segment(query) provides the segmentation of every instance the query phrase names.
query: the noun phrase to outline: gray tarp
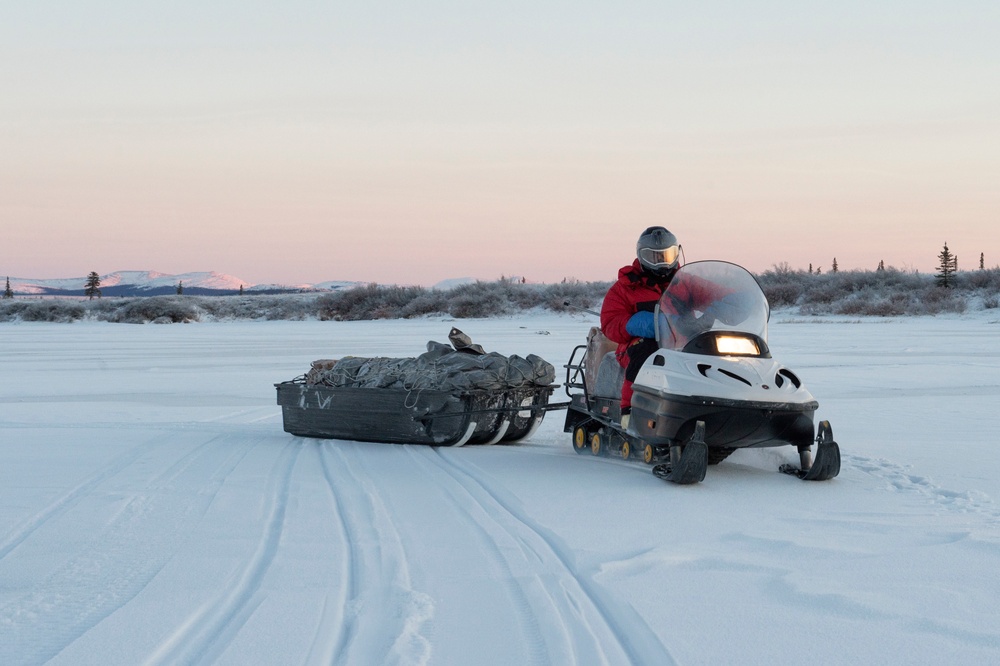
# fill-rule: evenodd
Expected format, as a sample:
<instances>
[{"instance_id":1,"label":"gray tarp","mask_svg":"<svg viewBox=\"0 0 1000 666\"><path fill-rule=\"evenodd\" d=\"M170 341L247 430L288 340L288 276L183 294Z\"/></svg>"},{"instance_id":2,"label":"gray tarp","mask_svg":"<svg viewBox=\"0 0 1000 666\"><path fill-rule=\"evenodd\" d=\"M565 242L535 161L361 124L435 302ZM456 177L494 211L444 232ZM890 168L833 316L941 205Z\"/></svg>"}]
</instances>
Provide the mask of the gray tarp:
<instances>
[{"instance_id":1,"label":"gray tarp","mask_svg":"<svg viewBox=\"0 0 1000 666\"><path fill-rule=\"evenodd\" d=\"M316 361L307 378L307 383L336 387L377 388L397 388L409 390L442 390L501 389L551 385L555 379L555 367L533 353L525 358L515 355L507 357L497 353L479 353L467 350L456 350L447 345L432 341L427 344L428 351L414 358L360 357L345 357L335 361Z\"/></svg>"}]
</instances>

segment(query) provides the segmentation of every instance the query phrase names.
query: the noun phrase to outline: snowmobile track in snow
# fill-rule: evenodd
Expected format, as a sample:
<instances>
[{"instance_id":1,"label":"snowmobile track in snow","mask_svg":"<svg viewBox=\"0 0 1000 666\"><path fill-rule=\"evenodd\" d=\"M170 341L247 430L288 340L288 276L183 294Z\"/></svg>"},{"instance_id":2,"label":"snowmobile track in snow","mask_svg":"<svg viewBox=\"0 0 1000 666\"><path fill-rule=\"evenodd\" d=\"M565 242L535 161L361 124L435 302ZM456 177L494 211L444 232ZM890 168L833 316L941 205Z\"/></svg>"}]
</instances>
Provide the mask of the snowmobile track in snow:
<instances>
[{"instance_id":1,"label":"snowmobile track in snow","mask_svg":"<svg viewBox=\"0 0 1000 666\"><path fill-rule=\"evenodd\" d=\"M211 663L221 654L253 612L260 600L255 594L275 557L280 544L294 467L302 448L298 441L286 444L272 468L267 485L267 519L256 550L243 568L230 579L222 593L190 617L146 662L151 664L198 663Z\"/></svg>"},{"instance_id":2,"label":"snowmobile track in snow","mask_svg":"<svg viewBox=\"0 0 1000 666\"><path fill-rule=\"evenodd\" d=\"M17 640L7 645L15 650L13 654L0 653L0 663L34 663L48 660L139 594L171 558L188 527L203 515L226 479L246 453L241 449L230 450L216 446L220 437L213 437L190 448L178 458L170 458L168 467L151 478L143 492L124 495L115 489L102 490L104 484L145 457L155 460L160 454L171 456L170 446L151 447L147 442L123 454L31 519L4 545L4 555L8 554L54 519L62 516L88 500L101 502L114 497L121 506L109 521L70 558L48 576L40 586L0 610L0 625ZM197 476L203 488L201 493L181 499L169 492L170 483L185 474Z\"/></svg>"},{"instance_id":3,"label":"snowmobile track in snow","mask_svg":"<svg viewBox=\"0 0 1000 666\"><path fill-rule=\"evenodd\" d=\"M604 592L588 573L578 571L570 548L548 529L530 517L509 492L500 488L480 468L462 459L461 453L439 449L413 449L413 454L433 464L461 487L472 504L464 503L458 498L470 520L476 523L491 543L493 555L512 573L511 580L522 581L519 596L533 608L533 622L544 628L553 614L560 626L549 626L537 638L549 648L549 654L537 655L540 663L556 663L570 655L576 663L594 663L671 664L677 662L641 616L625 604L612 601L612 596ZM558 636L563 645L547 645ZM510 544L521 557L514 558Z\"/></svg>"},{"instance_id":4,"label":"snowmobile track in snow","mask_svg":"<svg viewBox=\"0 0 1000 666\"><path fill-rule=\"evenodd\" d=\"M88 495L105 480L122 471L141 457L147 448L147 443L134 447L119 456L106 466L93 474L74 488L53 502L46 508L20 523L0 543L0 561L27 539L46 522L69 511Z\"/></svg>"},{"instance_id":5,"label":"snowmobile track in snow","mask_svg":"<svg viewBox=\"0 0 1000 666\"><path fill-rule=\"evenodd\" d=\"M431 653L430 644L420 633L422 626L432 616L432 604L426 595L412 589L404 545L393 523L391 513L380 499L379 486L358 463L356 458L332 443L322 442L317 445L323 472L333 503L347 555L342 564L343 586L338 617L329 609L325 609L311 648L310 661L317 656L324 663L427 663ZM383 612L387 608L403 608L405 612L388 616Z\"/></svg>"}]
</instances>

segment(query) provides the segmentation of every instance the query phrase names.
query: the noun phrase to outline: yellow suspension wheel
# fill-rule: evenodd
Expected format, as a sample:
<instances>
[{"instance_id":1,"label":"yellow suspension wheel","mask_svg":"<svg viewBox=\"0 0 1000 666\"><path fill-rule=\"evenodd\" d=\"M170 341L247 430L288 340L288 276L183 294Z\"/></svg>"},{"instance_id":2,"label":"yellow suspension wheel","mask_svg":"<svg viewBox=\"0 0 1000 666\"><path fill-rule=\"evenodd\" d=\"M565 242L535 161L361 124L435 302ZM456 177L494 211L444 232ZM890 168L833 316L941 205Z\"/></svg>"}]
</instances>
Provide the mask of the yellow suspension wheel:
<instances>
[{"instance_id":1,"label":"yellow suspension wheel","mask_svg":"<svg viewBox=\"0 0 1000 666\"><path fill-rule=\"evenodd\" d=\"M654 452L653 448L650 444L646 444L643 450L643 459L646 464L651 464L654 459Z\"/></svg>"},{"instance_id":2,"label":"yellow suspension wheel","mask_svg":"<svg viewBox=\"0 0 1000 666\"><path fill-rule=\"evenodd\" d=\"M591 453L596 456L602 455L603 450L603 446L604 446L602 437L599 432L596 432L591 435L590 443L591 447Z\"/></svg>"},{"instance_id":3,"label":"yellow suspension wheel","mask_svg":"<svg viewBox=\"0 0 1000 666\"><path fill-rule=\"evenodd\" d=\"M582 426L579 426L574 429L573 438L573 443L575 450L579 453L584 451L589 445L587 433L586 429Z\"/></svg>"},{"instance_id":4,"label":"yellow suspension wheel","mask_svg":"<svg viewBox=\"0 0 1000 666\"><path fill-rule=\"evenodd\" d=\"M631 446L629 441L625 440L621 448L621 458L628 460L631 454Z\"/></svg>"}]
</instances>

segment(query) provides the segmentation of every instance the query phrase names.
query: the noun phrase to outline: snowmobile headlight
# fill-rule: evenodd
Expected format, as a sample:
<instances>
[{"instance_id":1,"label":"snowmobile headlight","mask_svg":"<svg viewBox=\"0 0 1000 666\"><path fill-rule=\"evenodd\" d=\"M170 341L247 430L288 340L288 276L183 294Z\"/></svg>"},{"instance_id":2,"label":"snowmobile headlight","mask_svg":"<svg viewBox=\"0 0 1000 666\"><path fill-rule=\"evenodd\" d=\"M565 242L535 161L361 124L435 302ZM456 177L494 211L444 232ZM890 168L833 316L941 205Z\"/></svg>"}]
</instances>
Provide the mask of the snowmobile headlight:
<instances>
[{"instance_id":1,"label":"snowmobile headlight","mask_svg":"<svg viewBox=\"0 0 1000 666\"><path fill-rule=\"evenodd\" d=\"M753 339L739 336L720 335L716 337L716 348L719 354L726 355L759 356L760 352L758 345Z\"/></svg>"}]
</instances>

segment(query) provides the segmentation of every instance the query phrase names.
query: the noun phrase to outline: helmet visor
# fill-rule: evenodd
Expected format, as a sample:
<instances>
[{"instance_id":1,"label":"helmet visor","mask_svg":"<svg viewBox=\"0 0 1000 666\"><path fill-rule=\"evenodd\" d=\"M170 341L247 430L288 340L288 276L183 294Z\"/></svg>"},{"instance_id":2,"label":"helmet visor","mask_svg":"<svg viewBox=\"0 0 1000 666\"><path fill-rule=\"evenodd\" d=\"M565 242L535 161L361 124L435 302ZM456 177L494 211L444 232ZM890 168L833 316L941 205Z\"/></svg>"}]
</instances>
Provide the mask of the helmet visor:
<instances>
[{"instance_id":1,"label":"helmet visor","mask_svg":"<svg viewBox=\"0 0 1000 666\"><path fill-rule=\"evenodd\" d=\"M679 245L672 245L666 248L642 248L639 252L639 258L644 265L655 268L671 268L675 266L678 259L679 249Z\"/></svg>"}]
</instances>

